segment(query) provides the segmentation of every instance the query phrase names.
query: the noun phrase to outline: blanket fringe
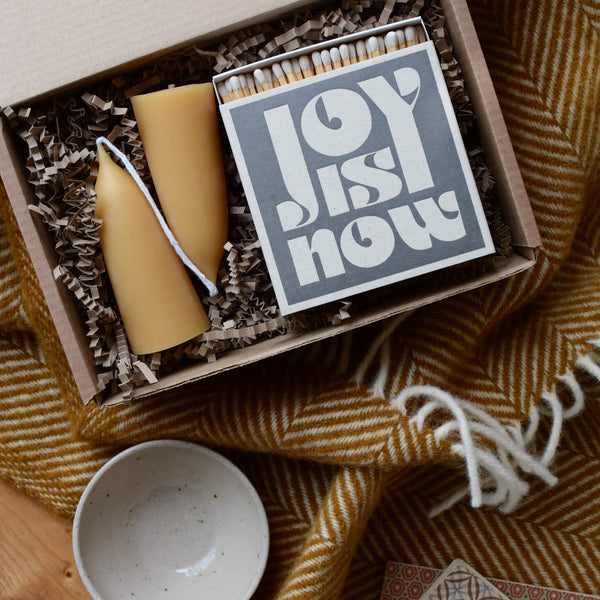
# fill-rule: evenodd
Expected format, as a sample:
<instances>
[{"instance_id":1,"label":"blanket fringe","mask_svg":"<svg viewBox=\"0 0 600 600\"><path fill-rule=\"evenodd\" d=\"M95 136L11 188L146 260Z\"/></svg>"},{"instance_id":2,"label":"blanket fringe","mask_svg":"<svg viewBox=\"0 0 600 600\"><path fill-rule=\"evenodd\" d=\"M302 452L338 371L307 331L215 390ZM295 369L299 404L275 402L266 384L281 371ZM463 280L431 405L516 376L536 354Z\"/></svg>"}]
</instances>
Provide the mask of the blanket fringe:
<instances>
[{"instance_id":1,"label":"blanket fringe","mask_svg":"<svg viewBox=\"0 0 600 600\"><path fill-rule=\"evenodd\" d=\"M452 395L438 387L427 385L408 387L390 402L422 431L426 428L433 431L436 438L450 443L452 451L465 462L469 484L447 498L431 511L430 516L434 517L470 495L472 507L494 506L504 513L512 512L529 490L529 485L522 475L534 475L552 487L558 480L549 470L557 451L564 421L581 413L585 404L585 393L575 374L577 370L600 381L600 339L592 342L594 350L578 359L573 372L561 376L551 392L543 392L540 402L532 408L527 422L503 423L469 401ZM362 381L378 352L382 359L379 371L373 382L373 392L383 394L389 368L386 349L390 342L389 333L399 324L398 319L390 323L371 347L356 374L357 381ZM535 455L531 449L543 420L549 420L550 429L542 452ZM570 395L573 403L566 408L559 397L559 384L562 390L560 396Z\"/></svg>"}]
</instances>

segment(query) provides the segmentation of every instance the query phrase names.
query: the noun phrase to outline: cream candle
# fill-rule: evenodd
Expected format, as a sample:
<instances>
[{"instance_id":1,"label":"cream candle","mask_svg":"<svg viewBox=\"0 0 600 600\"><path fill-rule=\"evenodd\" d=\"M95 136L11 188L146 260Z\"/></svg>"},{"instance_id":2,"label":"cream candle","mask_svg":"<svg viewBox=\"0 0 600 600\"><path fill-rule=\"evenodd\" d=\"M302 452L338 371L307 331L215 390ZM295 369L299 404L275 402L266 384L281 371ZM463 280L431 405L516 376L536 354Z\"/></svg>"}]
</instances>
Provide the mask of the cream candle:
<instances>
[{"instance_id":1,"label":"cream candle","mask_svg":"<svg viewBox=\"0 0 600 600\"><path fill-rule=\"evenodd\" d=\"M131 175L112 161L103 147L98 145L99 169L95 189L97 197L96 204L96 216L103 221L98 233L107 270L132 351L137 354L146 354L167 349L195 337L208 329L210 324L199 298L184 266L167 238L146 198Z\"/></svg>"},{"instance_id":2,"label":"cream candle","mask_svg":"<svg viewBox=\"0 0 600 600\"><path fill-rule=\"evenodd\" d=\"M216 103L212 84L204 83L171 88L156 92L135 96L131 99L142 142L160 204L169 227L186 255L210 281L215 282L224 246L227 240L227 221L228 211L224 169L221 150Z\"/></svg>"}]
</instances>

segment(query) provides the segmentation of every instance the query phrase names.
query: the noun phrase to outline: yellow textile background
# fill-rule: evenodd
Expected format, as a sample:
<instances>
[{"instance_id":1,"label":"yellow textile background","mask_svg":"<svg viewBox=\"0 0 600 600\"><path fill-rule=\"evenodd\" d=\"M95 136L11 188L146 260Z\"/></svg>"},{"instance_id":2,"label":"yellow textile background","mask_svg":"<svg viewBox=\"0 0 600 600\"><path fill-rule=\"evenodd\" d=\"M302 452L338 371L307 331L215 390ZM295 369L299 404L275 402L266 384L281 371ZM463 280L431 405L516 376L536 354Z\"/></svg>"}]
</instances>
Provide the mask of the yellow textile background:
<instances>
[{"instance_id":1,"label":"yellow textile background","mask_svg":"<svg viewBox=\"0 0 600 600\"><path fill-rule=\"evenodd\" d=\"M257 598L378 598L386 560L394 559L442 568L459 555L485 575L600 594L600 386L596 379L576 368L576 359L591 352L600 328L600 68L600 2L589 0L470 0L469 3L545 245L535 267L522 275L422 309L398 326L383 345L376 361L390 364L382 395L371 391L378 373L373 367L358 384L354 376L366 350L384 325L375 326L225 375L164 398L102 411L93 406L82 407L4 193L0 187L0 450L0 475L62 516L72 516L81 492L95 471L122 447L143 440L168 437L195 440L224 452L250 476L266 506L273 540L266 573ZM559 483L551 489L536 479L516 512L506 516L494 509L473 510L465 500L432 520L427 511L466 482L464 467L447 440L398 411L389 401L408 385L434 385L476 404L507 426L525 421L546 392L555 391L567 407L573 400L569 387L558 383L559 377L573 372L587 400L583 414L566 422L553 468ZM540 435L549 437L548 424L542 423Z\"/></svg>"}]
</instances>

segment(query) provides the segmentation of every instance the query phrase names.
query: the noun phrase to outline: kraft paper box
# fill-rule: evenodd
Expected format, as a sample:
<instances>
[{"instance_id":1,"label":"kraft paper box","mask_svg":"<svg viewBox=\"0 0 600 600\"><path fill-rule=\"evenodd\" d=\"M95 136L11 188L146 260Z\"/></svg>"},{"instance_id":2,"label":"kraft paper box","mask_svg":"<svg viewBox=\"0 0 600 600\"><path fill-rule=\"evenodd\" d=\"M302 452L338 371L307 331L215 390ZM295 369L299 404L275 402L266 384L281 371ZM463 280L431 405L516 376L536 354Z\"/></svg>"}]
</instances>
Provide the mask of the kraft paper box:
<instances>
[{"instance_id":1,"label":"kraft paper box","mask_svg":"<svg viewBox=\"0 0 600 600\"><path fill-rule=\"evenodd\" d=\"M142 20L135 8L112 0L82 12L80 4L70 0L58 5L40 4L33 15L18 3L5 7L0 32L0 74L3 84L0 94L0 105L16 107L33 99L51 97L58 89L70 89L84 81L94 82L138 65L151 62L157 56L190 43L208 44L237 29L292 13L308 3L264 1L250 4L240 0L217 4L206 1L176 0L166 5L158 0L150 0L145 7ZM505 219L511 230L514 253L494 270L467 280L446 283L435 288L419 289L371 305L368 309L335 326L274 337L245 348L225 353L212 363L200 362L163 377L155 384L135 389L133 399L154 396L229 370L408 311L455 294L511 276L533 266L540 239L503 119L465 0L442 0L442 6L456 55L460 63L477 118L481 143L495 180ZM67 358L83 401L88 403L98 392L96 369L80 313L73 296L53 275L57 260L49 235L37 216L28 209L34 195L28 184L25 159L6 121L3 117L0 121L0 173ZM33 23L38 32L69 31L69 37L31 45L29 35ZM105 400L106 405L121 402L122 398L118 395ZM437 200L445 190L436 190ZM389 215L384 218L388 224L393 223ZM44 52L34 52L37 47L44 47ZM91 40L96 51L90 51ZM122 43L127 34L128 44Z\"/></svg>"},{"instance_id":2,"label":"kraft paper box","mask_svg":"<svg viewBox=\"0 0 600 600\"><path fill-rule=\"evenodd\" d=\"M282 315L347 297L493 253L494 247L434 44L428 41L220 105L221 112L258 232ZM421 19L413 19L313 46L310 50L320 50L401 30L408 26L424 29ZM273 63L311 54L303 49L213 78L218 90L219 83Z\"/></svg>"}]
</instances>

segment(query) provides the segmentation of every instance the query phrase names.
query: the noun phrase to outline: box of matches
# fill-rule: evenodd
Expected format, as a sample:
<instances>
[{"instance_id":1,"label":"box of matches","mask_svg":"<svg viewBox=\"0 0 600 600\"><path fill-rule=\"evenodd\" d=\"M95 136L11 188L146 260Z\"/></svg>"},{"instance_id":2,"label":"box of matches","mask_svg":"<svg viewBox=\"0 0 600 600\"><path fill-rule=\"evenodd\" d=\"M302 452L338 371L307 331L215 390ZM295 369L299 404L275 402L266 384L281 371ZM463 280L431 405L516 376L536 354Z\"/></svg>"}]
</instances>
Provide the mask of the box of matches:
<instances>
[{"instance_id":1,"label":"box of matches","mask_svg":"<svg viewBox=\"0 0 600 600\"><path fill-rule=\"evenodd\" d=\"M492 253L494 247L434 45L429 39L419 17L303 49L218 76L213 80L221 100L220 110L256 226L281 313L288 314L444 268Z\"/></svg>"}]
</instances>

